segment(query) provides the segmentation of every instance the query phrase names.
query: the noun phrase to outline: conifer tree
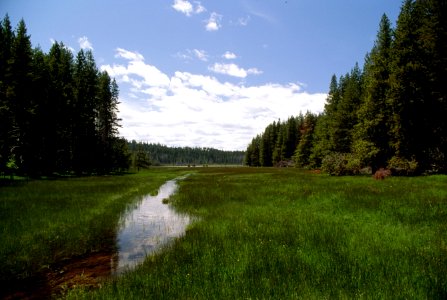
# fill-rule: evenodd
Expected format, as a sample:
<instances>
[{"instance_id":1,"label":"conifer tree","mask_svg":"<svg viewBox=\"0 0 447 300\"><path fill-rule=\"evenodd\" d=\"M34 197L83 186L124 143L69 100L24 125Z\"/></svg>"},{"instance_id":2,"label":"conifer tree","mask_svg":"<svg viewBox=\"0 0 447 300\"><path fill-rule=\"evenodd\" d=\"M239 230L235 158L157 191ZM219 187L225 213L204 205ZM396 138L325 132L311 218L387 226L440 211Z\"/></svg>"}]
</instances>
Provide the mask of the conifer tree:
<instances>
[{"instance_id":1,"label":"conifer tree","mask_svg":"<svg viewBox=\"0 0 447 300\"><path fill-rule=\"evenodd\" d=\"M311 113L312 112L307 112L304 118L304 121L300 129L301 135L300 139L293 157L296 167L308 167L311 163L311 159L310 161L311 156L314 139L314 133L315 127L317 120L317 116Z\"/></svg>"},{"instance_id":2,"label":"conifer tree","mask_svg":"<svg viewBox=\"0 0 447 300\"><path fill-rule=\"evenodd\" d=\"M7 164L11 157L11 153L13 142L12 134L13 130L13 114L10 99L8 96L9 79L11 79L11 75L7 73L13 71L9 68L12 46L14 39L14 33L11 27L9 17L7 14L0 23L0 99L0 172L7 172Z\"/></svg>"},{"instance_id":3,"label":"conifer tree","mask_svg":"<svg viewBox=\"0 0 447 300\"><path fill-rule=\"evenodd\" d=\"M52 46L47 56L47 61L50 80L48 90L49 95L47 104L41 103L44 105L43 114L45 121L47 141L45 142L47 155L45 159L49 174L54 172L61 173L71 171L72 163L72 140L74 124L72 123L73 119L72 115L74 110L74 59L71 51L67 49L63 43L56 42Z\"/></svg>"},{"instance_id":4,"label":"conifer tree","mask_svg":"<svg viewBox=\"0 0 447 300\"><path fill-rule=\"evenodd\" d=\"M32 56L33 52L31 46L30 38L27 34L27 29L24 21L22 19L18 25L15 36L13 40L5 78L8 85L6 89L6 99L9 104L9 108L13 116L12 125L10 136L12 138L11 153L20 169L27 173L32 172L32 164L31 159L33 151L33 146L31 143L31 130L34 125L33 123L36 105L33 93L31 88L33 79L32 76L33 72L32 67Z\"/></svg>"},{"instance_id":5,"label":"conifer tree","mask_svg":"<svg viewBox=\"0 0 447 300\"><path fill-rule=\"evenodd\" d=\"M84 52L83 50L80 50L76 58L74 73L74 101L72 119L74 124L72 133L73 153L73 168L77 173L84 172L91 173L95 164L95 156L97 144L95 122L97 116L96 103L97 98L98 78L98 71L91 51Z\"/></svg>"},{"instance_id":6,"label":"conifer tree","mask_svg":"<svg viewBox=\"0 0 447 300\"><path fill-rule=\"evenodd\" d=\"M364 93L363 102L358 111L358 118L359 122L355 127L353 151L364 164L372 167L373 172L379 168L387 166L387 161L391 158L390 139L389 135L392 113L388 99L390 87L389 78L391 70L392 28L389 20L387 16L383 15L381 20L379 29L375 43L371 52L365 60L364 75Z\"/></svg>"}]
</instances>

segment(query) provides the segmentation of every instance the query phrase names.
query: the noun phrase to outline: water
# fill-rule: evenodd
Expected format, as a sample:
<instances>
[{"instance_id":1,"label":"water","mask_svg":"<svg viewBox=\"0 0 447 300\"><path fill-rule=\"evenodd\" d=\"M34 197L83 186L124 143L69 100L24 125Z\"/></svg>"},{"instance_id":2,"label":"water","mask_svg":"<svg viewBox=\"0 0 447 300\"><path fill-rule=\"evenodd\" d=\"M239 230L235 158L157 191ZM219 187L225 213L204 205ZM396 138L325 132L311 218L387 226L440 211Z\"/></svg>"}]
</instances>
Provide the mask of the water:
<instances>
[{"instance_id":1,"label":"water","mask_svg":"<svg viewBox=\"0 0 447 300\"><path fill-rule=\"evenodd\" d=\"M114 262L116 265L112 267L114 273L119 274L134 267L143 262L146 256L158 250L168 242L184 234L187 226L191 221L188 215L178 213L169 204L163 204L162 200L168 198L175 193L178 187L177 180L185 178L183 177L168 181L160 187L156 196L146 196L138 203L136 207L128 212L122 217L121 226L117 235L118 245L118 260Z\"/></svg>"}]
</instances>

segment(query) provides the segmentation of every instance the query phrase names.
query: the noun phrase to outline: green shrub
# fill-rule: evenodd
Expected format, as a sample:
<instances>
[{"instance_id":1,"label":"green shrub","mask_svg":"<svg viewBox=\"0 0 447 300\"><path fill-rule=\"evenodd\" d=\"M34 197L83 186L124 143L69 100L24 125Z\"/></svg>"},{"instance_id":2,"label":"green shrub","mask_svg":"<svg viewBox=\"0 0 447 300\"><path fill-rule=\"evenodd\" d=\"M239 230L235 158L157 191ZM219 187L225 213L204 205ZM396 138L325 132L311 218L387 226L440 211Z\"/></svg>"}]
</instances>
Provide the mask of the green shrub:
<instances>
[{"instance_id":1,"label":"green shrub","mask_svg":"<svg viewBox=\"0 0 447 300\"><path fill-rule=\"evenodd\" d=\"M410 160L396 156L393 156L388 162L388 169L392 170L393 175L416 175L416 174L418 170L418 163L414 158Z\"/></svg>"},{"instance_id":2,"label":"green shrub","mask_svg":"<svg viewBox=\"0 0 447 300\"><path fill-rule=\"evenodd\" d=\"M354 175L359 173L361 168L361 163L359 158L352 154L348 153L332 153L325 156L322 162L322 170L327 173L331 175L341 176L344 175Z\"/></svg>"}]
</instances>

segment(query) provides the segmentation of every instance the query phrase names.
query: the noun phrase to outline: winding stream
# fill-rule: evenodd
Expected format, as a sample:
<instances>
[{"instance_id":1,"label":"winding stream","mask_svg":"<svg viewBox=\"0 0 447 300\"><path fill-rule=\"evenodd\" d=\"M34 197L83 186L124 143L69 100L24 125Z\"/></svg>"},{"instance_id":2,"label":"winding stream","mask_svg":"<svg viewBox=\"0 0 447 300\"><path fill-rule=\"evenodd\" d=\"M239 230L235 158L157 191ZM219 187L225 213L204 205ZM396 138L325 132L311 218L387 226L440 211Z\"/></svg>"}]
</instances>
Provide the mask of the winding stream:
<instances>
[{"instance_id":1,"label":"winding stream","mask_svg":"<svg viewBox=\"0 0 447 300\"><path fill-rule=\"evenodd\" d=\"M191 220L188 215L178 213L169 205L163 203L163 200L168 198L175 193L178 187L177 181L186 177L180 177L173 180L169 180L159 188L157 195L153 196L149 195L143 197L141 201L132 209L125 213L121 220L121 225L117 234L118 252L118 259L112 262L112 272L116 275L133 268L144 261L145 257L153 253L170 241L184 234L187 226Z\"/></svg>"}]
</instances>

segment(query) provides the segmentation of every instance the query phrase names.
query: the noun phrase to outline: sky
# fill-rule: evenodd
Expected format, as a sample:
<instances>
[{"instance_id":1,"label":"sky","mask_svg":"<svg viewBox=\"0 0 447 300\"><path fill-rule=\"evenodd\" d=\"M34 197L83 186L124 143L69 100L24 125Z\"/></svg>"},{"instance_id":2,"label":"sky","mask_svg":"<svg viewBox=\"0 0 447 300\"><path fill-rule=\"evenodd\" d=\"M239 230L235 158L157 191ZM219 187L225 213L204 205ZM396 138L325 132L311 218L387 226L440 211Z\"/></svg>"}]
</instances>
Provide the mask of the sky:
<instances>
[{"instance_id":1,"label":"sky","mask_svg":"<svg viewBox=\"0 0 447 300\"><path fill-rule=\"evenodd\" d=\"M401 0L216 0L212 1L168 0L0 0L0 17L8 14L14 28L23 17L33 45L47 52L55 41L62 42L75 54L81 49L92 50L99 69L107 71L117 81L120 91L119 115L121 122L120 135L128 139L172 146L211 147L224 150L245 150L251 139L262 132L269 123L310 111L317 114L323 111L331 76L347 74L357 62L362 66L366 54L373 46L381 16L385 13L394 25L401 7Z\"/></svg>"}]
</instances>

